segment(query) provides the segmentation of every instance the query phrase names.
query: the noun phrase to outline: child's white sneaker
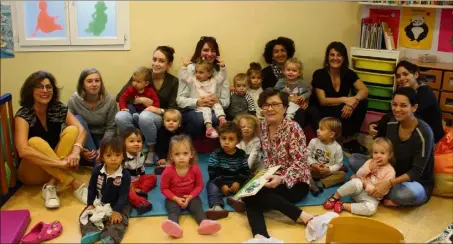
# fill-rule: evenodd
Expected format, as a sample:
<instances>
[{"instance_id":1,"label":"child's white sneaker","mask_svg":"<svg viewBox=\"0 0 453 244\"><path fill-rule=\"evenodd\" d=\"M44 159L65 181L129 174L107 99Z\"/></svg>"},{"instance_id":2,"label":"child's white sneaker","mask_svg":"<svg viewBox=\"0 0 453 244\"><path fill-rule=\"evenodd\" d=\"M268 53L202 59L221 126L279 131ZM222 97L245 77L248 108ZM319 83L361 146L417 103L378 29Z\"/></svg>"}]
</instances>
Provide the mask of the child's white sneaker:
<instances>
[{"instance_id":1,"label":"child's white sneaker","mask_svg":"<svg viewBox=\"0 0 453 244\"><path fill-rule=\"evenodd\" d=\"M60 205L60 201L57 195L56 188L57 187L45 184L44 185L42 189L42 196L45 201L45 207L51 209L58 208Z\"/></svg>"},{"instance_id":2,"label":"child's white sneaker","mask_svg":"<svg viewBox=\"0 0 453 244\"><path fill-rule=\"evenodd\" d=\"M84 204L87 205L88 190L88 186L85 184L81 184L79 188L74 191L74 196L80 201Z\"/></svg>"}]
</instances>

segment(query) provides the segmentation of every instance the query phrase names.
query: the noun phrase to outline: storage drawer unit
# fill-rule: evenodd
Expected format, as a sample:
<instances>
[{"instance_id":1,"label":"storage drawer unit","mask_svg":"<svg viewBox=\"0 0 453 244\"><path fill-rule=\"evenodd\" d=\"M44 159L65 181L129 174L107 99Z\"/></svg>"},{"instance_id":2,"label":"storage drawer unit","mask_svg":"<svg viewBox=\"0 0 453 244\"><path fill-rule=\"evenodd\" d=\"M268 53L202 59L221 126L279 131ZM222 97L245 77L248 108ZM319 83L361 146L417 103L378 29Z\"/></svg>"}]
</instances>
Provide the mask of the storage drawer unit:
<instances>
[{"instance_id":1,"label":"storage drawer unit","mask_svg":"<svg viewBox=\"0 0 453 244\"><path fill-rule=\"evenodd\" d=\"M392 74L396 66L396 64L394 60L386 60L376 59L361 57L354 56L353 58L352 56L352 64L354 69L371 70L373 71L384 72L391 74Z\"/></svg>"},{"instance_id":2,"label":"storage drawer unit","mask_svg":"<svg viewBox=\"0 0 453 244\"><path fill-rule=\"evenodd\" d=\"M429 85L432 89L440 89L442 80L442 71L440 70L428 70L426 71L422 71L420 72L425 83L425 84Z\"/></svg>"},{"instance_id":3,"label":"storage drawer unit","mask_svg":"<svg viewBox=\"0 0 453 244\"><path fill-rule=\"evenodd\" d=\"M355 72L356 72L360 79L361 80L365 82L375 84L384 85L388 86L393 87L394 83L394 75L385 74L381 74L369 72L360 71L356 70Z\"/></svg>"},{"instance_id":4,"label":"storage drawer unit","mask_svg":"<svg viewBox=\"0 0 453 244\"><path fill-rule=\"evenodd\" d=\"M389 100L385 100L372 98L368 98L368 108L371 109L375 109L379 111L387 111L391 109L391 101Z\"/></svg>"},{"instance_id":5,"label":"storage drawer unit","mask_svg":"<svg viewBox=\"0 0 453 244\"><path fill-rule=\"evenodd\" d=\"M442 90L448 91L452 91L453 93L453 72L451 71L445 71L444 73L442 85Z\"/></svg>"},{"instance_id":6,"label":"storage drawer unit","mask_svg":"<svg viewBox=\"0 0 453 244\"><path fill-rule=\"evenodd\" d=\"M440 103L440 107L443 112L448 112L453 113L453 93L446 92L442 92L441 94Z\"/></svg>"},{"instance_id":7,"label":"storage drawer unit","mask_svg":"<svg viewBox=\"0 0 453 244\"><path fill-rule=\"evenodd\" d=\"M384 113L377 112L373 111L368 111L366 115L363 123L360 130L363 134L364 133L368 134L369 130L368 127L370 123L378 121L384 116Z\"/></svg>"},{"instance_id":8,"label":"storage drawer unit","mask_svg":"<svg viewBox=\"0 0 453 244\"><path fill-rule=\"evenodd\" d=\"M378 86L366 84L367 88L368 86L369 95L375 97L387 98L392 99L393 89L392 87L388 87Z\"/></svg>"}]
</instances>

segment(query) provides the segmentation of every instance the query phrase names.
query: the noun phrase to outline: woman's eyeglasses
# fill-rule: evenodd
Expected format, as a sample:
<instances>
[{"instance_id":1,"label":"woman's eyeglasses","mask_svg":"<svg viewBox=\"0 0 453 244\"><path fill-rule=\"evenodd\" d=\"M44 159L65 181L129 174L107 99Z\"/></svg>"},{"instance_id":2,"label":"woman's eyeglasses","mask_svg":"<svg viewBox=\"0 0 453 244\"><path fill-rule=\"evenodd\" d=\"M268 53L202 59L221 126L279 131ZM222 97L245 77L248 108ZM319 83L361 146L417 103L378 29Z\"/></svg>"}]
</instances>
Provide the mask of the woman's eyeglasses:
<instances>
[{"instance_id":1,"label":"woman's eyeglasses","mask_svg":"<svg viewBox=\"0 0 453 244\"><path fill-rule=\"evenodd\" d=\"M276 109L280 107L280 105L284 104L282 103L274 103L270 104L264 103L266 104L262 104L261 108L263 109L261 110L267 110L272 107L272 109L276 110Z\"/></svg>"},{"instance_id":2,"label":"woman's eyeglasses","mask_svg":"<svg viewBox=\"0 0 453 244\"><path fill-rule=\"evenodd\" d=\"M50 84L45 85L39 84L41 85L36 85L34 88L39 91L44 91L45 88L47 91L51 91L53 90L53 86Z\"/></svg>"}]
</instances>

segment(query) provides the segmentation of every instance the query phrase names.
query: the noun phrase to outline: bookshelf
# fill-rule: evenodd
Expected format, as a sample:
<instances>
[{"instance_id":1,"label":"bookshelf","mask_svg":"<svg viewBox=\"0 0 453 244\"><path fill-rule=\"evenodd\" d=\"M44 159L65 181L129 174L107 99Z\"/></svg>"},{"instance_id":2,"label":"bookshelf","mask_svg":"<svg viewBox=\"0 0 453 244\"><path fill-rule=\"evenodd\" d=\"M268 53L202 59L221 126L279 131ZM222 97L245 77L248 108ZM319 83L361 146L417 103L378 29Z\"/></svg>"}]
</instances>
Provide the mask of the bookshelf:
<instances>
[{"instance_id":1,"label":"bookshelf","mask_svg":"<svg viewBox=\"0 0 453 244\"><path fill-rule=\"evenodd\" d=\"M400 7L404 7L423 8L427 8L446 9L453 9L453 5L441 5L423 4L405 4L399 3L401 4L391 3L384 3L366 2L363 1L358 3L362 5L379 6L383 6Z\"/></svg>"}]
</instances>

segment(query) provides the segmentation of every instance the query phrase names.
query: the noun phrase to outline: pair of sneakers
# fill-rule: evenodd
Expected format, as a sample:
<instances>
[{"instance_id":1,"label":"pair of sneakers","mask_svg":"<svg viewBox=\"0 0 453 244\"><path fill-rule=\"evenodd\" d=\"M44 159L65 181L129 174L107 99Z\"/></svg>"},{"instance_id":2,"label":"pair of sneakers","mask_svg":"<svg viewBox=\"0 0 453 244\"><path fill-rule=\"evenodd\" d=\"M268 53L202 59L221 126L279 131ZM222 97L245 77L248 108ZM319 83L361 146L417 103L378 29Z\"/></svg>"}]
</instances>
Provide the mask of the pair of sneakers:
<instances>
[{"instance_id":1,"label":"pair of sneakers","mask_svg":"<svg viewBox=\"0 0 453 244\"><path fill-rule=\"evenodd\" d=\"M45 206L50 209L57 208L60 206L60 201L57 195L57 192L56 187L51 185L45 184L42 189L42 196L45 201ZM85 205L87 204L88 190L88 188L86 184L81 184L78 189L76 189L73 193L75 197Z\"/></svg>"},{"instance_id":2,"label":"pair of sneakers","mask_svg":"<svg viewBox=\"0 0 453 244\"><path fill-rule=\"evenodd\" d=\"M336 199L333 195L327 199L323 204L324 209L328 210L332 210L332 208L334 212L338 214L341 213L344 208L343 206L343 202L339 199Z\"/></svg>"}]
</instances>

